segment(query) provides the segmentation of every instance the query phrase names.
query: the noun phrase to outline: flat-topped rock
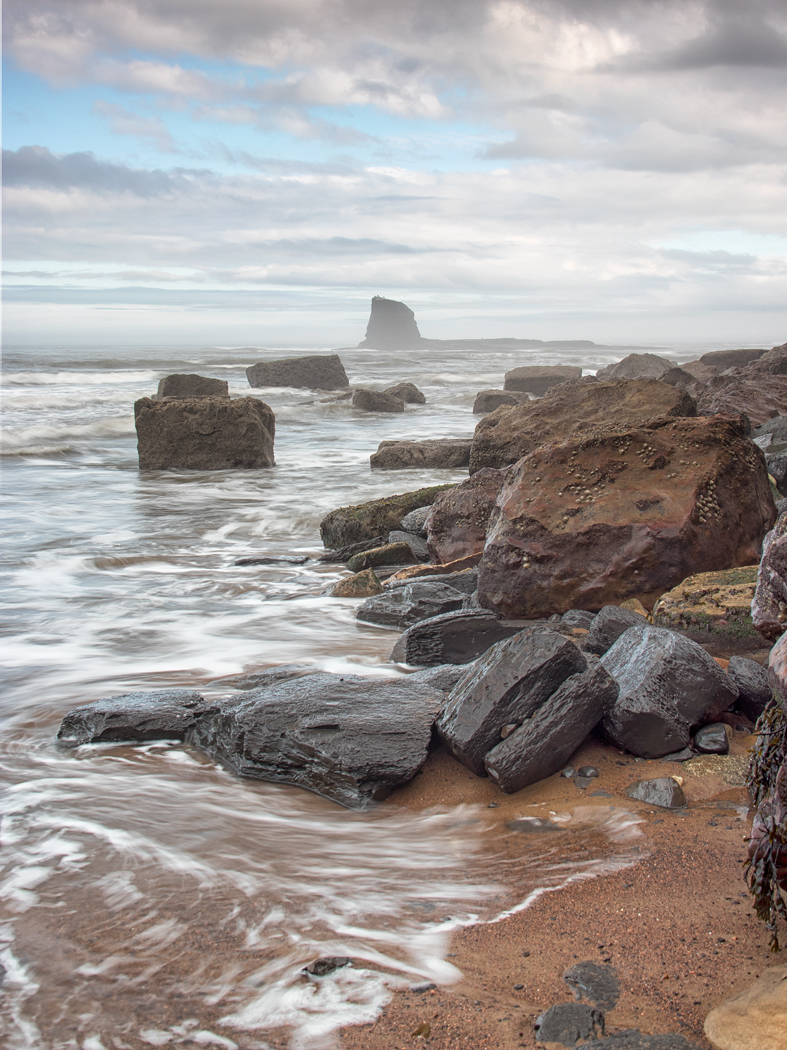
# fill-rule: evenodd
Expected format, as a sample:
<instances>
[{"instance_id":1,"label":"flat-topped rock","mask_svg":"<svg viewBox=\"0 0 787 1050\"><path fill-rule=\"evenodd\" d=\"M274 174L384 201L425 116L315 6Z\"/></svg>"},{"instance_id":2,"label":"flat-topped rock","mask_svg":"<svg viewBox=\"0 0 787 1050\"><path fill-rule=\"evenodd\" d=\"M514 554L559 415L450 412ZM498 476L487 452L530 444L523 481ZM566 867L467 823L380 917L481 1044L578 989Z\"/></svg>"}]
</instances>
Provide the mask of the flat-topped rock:
<instances>
[{"instance_id":1,"label":"flat-topped rock","mask_svg":"<svg viewBox=\"0 0 787 1050\"><path fill-rule=\"evenodd\" d=\"M161 400L168 397L181 398L214 397L229 397L229 388L228 381L205 377L194 374L173 374L162 378L159 382L155 400Z\"/></svg>"},{"instance_id":2,"label":"flat-topped rock","mask_svg":"<svg viewBox=\"0 0 787 1050\"><path fill-rule=\"evenodd\" d=\"M502 406L513 406L530 399L527 393L494 389L487 389L477 393L473 406L472 413L485 415Z\"/></svg>"},{"instance_id":3,"label":"flat-topped rock","mask_svg":"<svg viewBox=\"0 0 787 1050\"><path fill-rule=\"evenodd\" d=\"M504 390L524 392L539 396L545 394L548 390L569 380L581 378L583 368L576 366L520 366L505 373L504 382Z\"/></svg>"},{"instance_id":4,"label":"flat-topped rock","mask_svg":"<svg viewBox=\"0 0 787 1050\"><path fill-rule=\"evenodd\" d=\"M385 589L382 593L367 599L356 611L356 619L363 622L406 629L416 623L449 612L462 609L466 595L445 583L434 581L415 581L402 587Z\"/></svg>"},{"instance_id":5,"label":"flat-topped rock","mask_svg":"<svg viewBox=\"0 0 787 1050\"><path fill-rule=\"evenodd\" d=\"M249 385L256 388L265 387L289 387L302 389L325 390L343 389L349 386L349 381L339 356L335 354L321 354L259 362L247 368L246 373Z\"/></svg>"},{"instance_id":6,"label":"flat-topped rock","mask_svg":"<svg viewBox=\"0 0 787 1050\"><path fill-rule=\"evenodd\" d=\"M431 666L448 663L461 664L470 663L496 643L522 630L523 624L502 620L487 612L466 612L461 610L440 615L416 624L405 631L394 646L390 658L392 662L421 666Z\"/></svg>"},{"instance_id":7,"label":"flat-topped rock","mask_svg":"<svg viewBox=\"0 0 787 1050\"><path fill-rule=\"evenodd\" d=\"M460 469L469 465L472 438L446 438L442 439L412 440L385 440L379 444L377 452L370 455L370 465L373 469L390 470L420 468L443 469Z\"/></svg>"},{"instance_id":8,"label":"flat-topped rock","mask_svg":"<svg viewBox=\"0 0 787 1050\"><path fill-rule=\"evenodd\" d=\"M71 710L64 717L57 735L57 743L64 747L74 747L88 743L105 742L137 742L166 739L184 740L187 733L195 724L198 716L212 708L200 693L192 690L170 689L147 692L135 692L105 698Z\"/></svg>"}]
</instances>

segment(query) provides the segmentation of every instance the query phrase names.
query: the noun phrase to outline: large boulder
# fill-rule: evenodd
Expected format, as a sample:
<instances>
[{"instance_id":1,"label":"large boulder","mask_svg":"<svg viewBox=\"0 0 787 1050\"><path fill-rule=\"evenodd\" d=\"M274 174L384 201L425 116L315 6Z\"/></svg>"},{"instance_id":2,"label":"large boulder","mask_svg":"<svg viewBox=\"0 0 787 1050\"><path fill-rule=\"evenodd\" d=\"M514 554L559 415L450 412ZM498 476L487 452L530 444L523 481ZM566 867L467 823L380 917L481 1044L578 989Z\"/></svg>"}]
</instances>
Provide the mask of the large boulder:
<instances>
[{"instance_id":1,"label":"large boulder","mask_svg":"<svg viewBox=\"0 0 787 1050\"><path fill-rule=\"evenodd\" d=\"M781 706L785 714L787 714L787 634L783 634L776 642L770 651L768 667L768 677L773 696Z\"/></svg>"},{"instance_id":2,"label":"large boulder","mask_svg":"<svg viewBox=\"0 0 787 1050\"><path fill-rule=\"evenodd\" d=\"M404 381L384 389L384 393L399 399L406 403L413 404L426 404L426 396L412 382Z\"/></svg>"},{"instance_id":3,"label":"large boulder","mask_svg":"<svg viewBox=\"0 0 787 1050\"><path fill-rule=\"evenodd\" d=\"M696 414L695 402L685 391L653 379L596 382L593 376L576 382L556 387L541 398L513 407L502 407L480 420L475 429L469 467L471 475L484 467L502 467L516 462L532 451L550 442L560 441L614 421L619 424L665 416L692 416Z\"/></svg>"},{"instance_id":4,"label":"large boulder","mask_svg":"<svg viewBox=\"0 0 787 1050\"><path fill-rule=\"evenodd\" d=\"M633 626L641 626L646 622L640 613L634 610L614 605L606 605L594 617L589 627L585 645L587 651L598 656L604 655L624 632Z\"/></svg>"},{"instance_id":5,"label":"large boulder","mask_svg":"<svg viewBox=\"0 0 787 1050\"><path fill-rule=\"evenodd\" d=\"M376 295L371 299L371 312L364 340L359 344L359 348L372 348L380 350L398 350L418 348L422 340L415 318L414 312L402 302L387 299Z\"/></svg>"},{"instance_id":6,"label":"large boulder","mask_svg":"<svg viewBox=\"0 0 787 1050\"><path fill-rule=\"evenodd\" d=\"M658 379L662 373L676 365L676 361L651 353L632 353L620 361L597 370L596 377L601 380L606 379L634 379L649 378Z\"/></svg>"},{"instance_id":7,"label":"large boulder","mask_svg":"<svg viewBox=\"0 0 787 1050\"><path fill-rule=\"evenodd\" d=\"M356 611L356 619L364 622L386 626L394 626L403 630L418 622L461 609L467 596L444 582L419 580L401 587L384 589L382 593L367 599Z\"/></svg>"},{"instance_id":8,"label":"large boulder","mask_svg":"<svg viewBox=\"0 0 787 1050\"><path fill-rule=\"evenodd\" d=\"M324 546L331 549L337 549L379 536L386 536L391 531L398 528L403 519L413 510L431 505L437 494L452 485L437 485L423 488L413 491L336 509L324 517L320 523L320 534Z\"/></svg>"},{"instance_id":9,"label":"large boulder","mask_svg":"<svg viewBox=\"0 0 787 1050\"><path fill-rule=\"evenodd\" d=\"M201 398L155 400L145 397L135 402L135 423L138 441L139 468L143 470L176 469L191 469L204 470L269 468L274 466L275 417L271 408L259 399L250 397L233 400L223 397L199 397Z\"/></svg>"},{"instance_id":10,"label":"large boulder","mask_svg":"<svg viewBox=\"0 0 787 1050\"><path fill-rule=\"evenodd\" d=\"M773 698L767 669L754 660L733 654L728 661L727 673L738 688L739 694L737 706L752 722L756 722Z\"/></svg>"},{"instance_id":11,"label":"large boulder","mask_svg":"<svg viewBox=\"0 0 787 1050\"><path fill-rule=\"evenodd\" d=\"M399 398L386 393L359 387L354 390L352 396L352 406L367 412L404 413L404 402Z\"/></svg>"},{"instance_id":12,"label":"large boulder","mask_svg":"<svg viewBox=\"0 0 787 1050\"><path fill-rule=\"evenodd\" d=\"M632 627L622 635L602 658L602 664L619 685L618 699L602 724L609 739L617 746L643 758L652 759L681 750L688 745L692 728L714 720L738 699L738 689L734 682L698 644L672 631L650 626L643 621L643 625Z\"/></svg>"},{"instance_id":13,"label":"large boulder","mask_svg":"<svg viewBox=\"0 0 787 1050\"><path fill-rule=\"evenodd\" d=\"M784 1050L787 1040L787 965L766 968L752 983L711 1010L704 1020L704 1034L716 1050Z\"/></svg>"},{"instance_id":14,"label":"large boulder","mask_svg":"<svg viewBox=\"0 0 787 1050\"><path fill-rule=\"evenodd\" d=\"M617 698L618 685L596 658L590 655L587 670L568 677L527 720L486 754L485 767L490 778L506 793L518 791L559 771L596 725L605 717Z\"/></svg>"},{"instance_id":15,"label":"large boulder","mask_svg":"<svg viewBox=\"0 0 787 1050\"><path fill-rule=\"evenodd\" d=\"M71 710L64 717L57 735L57 743L64 747L73 747L96 742L135 742L166 739L184 740L187 733L195 724L198 716L212 708L199 692L182 689L170 689L150 692L137 692L105 698Z\"/></svg>"},{"instance_id":16,"label":"large boulder","mask_svg":"<svg viewBox=\"0 0 787 1050\"><path fill-rule=\"evenodd\" d=\"M380 443L377 452L370 455L370 465L372 469L390 470L420 468L443 469L448 468L457 469L469 466L470 450L473 438L445 438L447 439L405 440L387 440Z\"/></svg>"},{"instance_id":17,"label":"large boulder","mask_svg":"<svg viewBox=\"0 0 787 1050\"><path fill-rule=\"evenodd\" d=\"M490 523L479 572L479 597L482 605L509 617L536 618L577 608L594 610L634 597L650 608L662 593L694 573L753 564L759 560L761 541L776 516L762 452L743 435L743 424L737 416L704 418L661 418L631 427L608 425L529 454L507 472Z\"/></svg>"},{"instance_id":18,"label":"large boulder","mask_svg":"<svg viewBox=\"0 0 787 1050\"><path fill-rule=\"evenodd\" d=\"M363 808L386 797L395 786L409 781L425 761L434 720L445 699L444 692L424 685L350 675L321 673L278 683L219 702L214 710L197 721L192 737L194 743L241 775L302 787L351 808Z\"/></svg>"},{"instance_id":19,"label":"large boulder","mask_svg":"<svg viewBox=\"0 0 787 1050\"><path fill-rule=\"evenodd\" d=\"M168 397L180 398L213 397L229 397L228 381L205 377L194 374L172 374L160 379L154 400L162 400Z\"/></svg>"},{"instance_id":20,"label":"large boulder","mask_svg":"<svg viewBox=\"0 0 787 1050\"><path fill-rule=\"evenodd\" d=\"M760 358L766 353L766 349L748 349L744 348L707 352L698 359L700 363L713 369L719 374L730 368L744 367Z\"/></svg>"},{"instance_id":21,"label":"large boulder","mask_svg":"<svg viewBox=\"0 0 787 1050\"><path fill-rule=\"evenodd\" d=\"M473 405L473 414L489 414L499 407L504 406L512 406L520 404L529 399L529 396L525 393L495 389L487 389L478 392Z\"/></svg>"},{"instance_id":22,"label":"large boulder","mask_svg":"<svg viewBox=\"0 0 787 1050\"><path fill-rule=\"evenodd\" d=\"M256 388L265 387L287 387L303 389L324 390L342 389L349 387L349 381L338 354L325 354L260 362L247 368L246 373L249 385Z\"/></svg>"},{"instance_id":23,"label":"large boulder","mask_svg":"<svg viewBox=\"0 0 787 1050\"><path fill-rule=\"evenodd\" d=\"M523 624L503 620L485 611L459 611L442 614L415 624L404 632L397 641L391 653L391 662L404 663L417 666L431 666L448 663L461 664L470 663L496 643L521 631Z\"/></svg>"},{"instance_id":24,"label":"large boulder","mask_svg":"<svg viewBox=\"0 0 787 1050\"><path fill-rule=\"evenodd\" d=\"M486 468L471 476L460 484L437 495L426 519L427 541L432 560L439 563L446 563L467 556L481 553L484 548L489 520L504 479L504 471Z\"/></svg>"},{"instance_id":25,"label":"large boulder","mask_svg":"<svg viewBox=\"0 0 787 1050\"><path fill-rule=\"evenodd\" d=\"M787 512L780 514L775 526L764 538L756 585L751 607L751 614L754 627L767 639L771 640L780 636L787 628Z\"/></svg>"},{"instance_id":26,"label":"large boulder","mask_svg":"<svg viewBox=\"0 0 787 1050\"><path fill-rule=\"evenodd\" d=\"M447 747L457 759L479 776L485 775L484 757L501 741L501 729L512 724L521 725L534 714L569 676L579 674L587 669L587 660L574 644L556 631L541 626L527 628L505 640L493 645L452 691L437 721L437 729Z\"/></svg>"},{"instance_id":27,"label":"large boulder","mask_svg":"<svg viewBox=\"0 0 787 1050\"><path fill-rule=\"evenodd\" d=\"M759 368L760 362L756 361L752 365L733 370L733 374L714 375L708 379L702 390L697 393L697 412L703 415L722 413L744 414L754 425L763 423L775 416L787 413L787 374L768 374Z\"/></svg>"},{"instance_id":28,"label":"large boulder","mask_svg":"<svg viewBox=\"0 0 787 1050\"><path fill-rule=\"evenodd\" d=\"M525 366L517 367L505 373L504 382L504 390L530 393L536 396L542 396L551 388L571 380L580 378L582 374L582 368L578 366L556 366Z\"/></svg>"},{"instance_id":29,"label":"large boulder","mask_svg":"<svg viewBox=\"0 0 787 1050\"><path fill-rule=\"evenodd\" d=\"M742 638L757 635L751 617L751 604L754 596L759 567L751 566L693 575L660 597L653 608L652 621L655 625L692 631L702 631Z\"/></svg>"},{"instance_id":30,"label":"large boulder","mask_svg":"<svg viewBox=\"0 0 787 1050\"><path fill-rule=\"evenodd\" d=\"M429 555L426 539L419 534L402 530L394 530L389 532L387 540L388 544L398 543L403 542L408 544L415 559L420 563L428 561Z\"/></svg>"}]
</instances>

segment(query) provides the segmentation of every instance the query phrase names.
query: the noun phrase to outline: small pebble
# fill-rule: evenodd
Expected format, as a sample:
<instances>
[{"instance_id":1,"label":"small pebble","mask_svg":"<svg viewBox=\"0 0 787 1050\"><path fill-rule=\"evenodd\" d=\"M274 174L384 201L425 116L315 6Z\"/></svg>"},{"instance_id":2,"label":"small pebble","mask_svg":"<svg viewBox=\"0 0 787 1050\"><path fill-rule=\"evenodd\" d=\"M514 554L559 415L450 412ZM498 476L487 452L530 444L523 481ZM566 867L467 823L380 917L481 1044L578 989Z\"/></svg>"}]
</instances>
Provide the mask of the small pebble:
<instances>
[{"instance_id":1,"label":"small pebble","mask_svg":"<svg viewBox=\"0 0 787 1050\"><path fill-rule=\"evenodd\" d=\"M578 776L586 778L593 778L599 776L599 772L597 768L593 766L584 766L579 768L578 772Z\"/></svg>"},{"instance_id":2,"label":"small pebble","mask_svg":"<svg viewBox=\"0 0 787 1050\"><path fill-rule=\"evenodd\" d=\"M524 986L523 984L516 984L513 986L514 990L521 990L525 987Z\"/></svg>"},{"instance_id":3,"label":"small pebble","mask_svg":"<svg viewBox=\"0 0 787 1050\"><path fill-rule=\"evenodd\" d=\"M499 808L499 804L495 802L490 802L487 808Z\"/></svg>"},{"instance_id":4,"label":"small pebble","mask_svg":"<svg viewBox=\"0 0 787 1050\"><path fill-rule=\"evenodd\" d=\"M575 774L575 770L569 766L560 771L560 776L564 778L568 779L572 778Z\"/></svg>"}]
</instances>

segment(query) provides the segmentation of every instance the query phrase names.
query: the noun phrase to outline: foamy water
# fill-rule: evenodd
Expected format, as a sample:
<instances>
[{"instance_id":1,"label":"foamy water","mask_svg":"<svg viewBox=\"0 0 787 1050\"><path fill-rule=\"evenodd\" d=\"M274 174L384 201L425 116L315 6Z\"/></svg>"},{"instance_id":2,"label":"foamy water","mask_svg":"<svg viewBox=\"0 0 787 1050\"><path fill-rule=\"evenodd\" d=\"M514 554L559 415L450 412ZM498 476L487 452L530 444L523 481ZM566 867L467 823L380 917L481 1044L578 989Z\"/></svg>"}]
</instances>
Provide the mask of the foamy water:
<instances>
[{"instance_id":1,"label":"foamy water","mask_svg":"<svg viewBox=\"0 0 787 1050\"><path fill-rule=\"evenodd\" d=\"M637 859L639 831L626 809L574 811L551 816L558 829L547 836L517 835L468 805L421 815L390 807L358 815L297 789L240 780L185 745L101 746L60 753L52 742L63 713L76 704L136 689L194 686L213 696L227 694L214 678L302 659L328 671L391 677L403 673L387 660L397 633L356 622L354 602L325 596L342 571L320 563L319 519L333 507L458 479L462 471L371 472L368 458L383 438L471 435L475 392L502 385L503 372L521 363L575 363L594 369L625 354L612 351L460 354L443 350L390 356L367 351L341 352L351 383L378 386L411 379L426 393L428 403L397 416L367 415L318 393L298 390L250 391L244 366L294 351L57 348L6 351L3 428L3 667L0 832L0 961L6 970L0 1029L9 1050L100 1050L186 1045L257 1048L289 1045L304 1050L338 1046L340 1027L373 1019L399 984L456 981L460 974L447 957L452 930L465 923L493 921L576 878L597 877ZM177 371L227 378L233 396L261 396L277 413L276 469L240 472L138 472L132 402L155 391L159 377ZM307 554L307 564L235 567L238 556L261 554ZM320 979L301 976L306 963L330 955L350 957L354 963ZM682 361L712 348L665 348Z\"/></svg>"}]
</instances>

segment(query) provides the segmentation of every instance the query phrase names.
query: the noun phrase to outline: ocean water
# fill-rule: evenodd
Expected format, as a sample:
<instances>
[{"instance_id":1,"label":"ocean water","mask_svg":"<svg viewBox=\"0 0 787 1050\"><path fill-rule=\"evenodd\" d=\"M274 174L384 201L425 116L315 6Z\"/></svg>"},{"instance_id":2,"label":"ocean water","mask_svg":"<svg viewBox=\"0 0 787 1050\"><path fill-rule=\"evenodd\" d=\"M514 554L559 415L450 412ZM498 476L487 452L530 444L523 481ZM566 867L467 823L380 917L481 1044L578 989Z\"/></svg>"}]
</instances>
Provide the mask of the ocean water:
<instances>
[{"instance_id":1,"label":"ocean water","mask_svg":"<svg viewBox=\"0 0 787 1050\"><path fill-rule=\"evenodd\" d=\"M396 987L427 981L450 983L462 976L449 959L451 931L464 924L493 921L575 878L597 877L636 861L640 845L636 821L624 808L554 813L560 832L529 839L493 824L487 811L466 805L418 813L390 804L360 815L294 788L239 779L184 744L103 745L62 752L53 745L60 719L72 706L133 690L189 686L216 697L232 692L214 681L222 676L304 659L327 671L392 678L406 672L387 661L396 633L356 622L353 602L325 594L344 570L320 563L319 520L333 507L461 478L463 471L371 472L368 458L382 439L471 435L477 419L470 410L477 390L502 386L504 371L521 364L578 364L591 371L628 353L613 348L523 351L341 352L351 384L381 387L411 379L428 400L398 416L369 415L315 392L290 389L250 390L243 370L252 362L324 349L94 347L7 348L4 359L2 571L2 697L0 701L0 963L4 969L0 1035L9 1050L103 1050L177 1045L312 1050L341 1046L341 1027L374 1019ZM139 472L132 402L155 392L159 378L177 371L227 378L232 396L260 396L276 411L276 467L265 471ZM304 978L301 967L325 955L350 956L354 964L321 979ZM237 567L234 560L247 554L309 555L307 564ZM722 345L647 348L683 362Z\"/></svg>"}]
</instances>

